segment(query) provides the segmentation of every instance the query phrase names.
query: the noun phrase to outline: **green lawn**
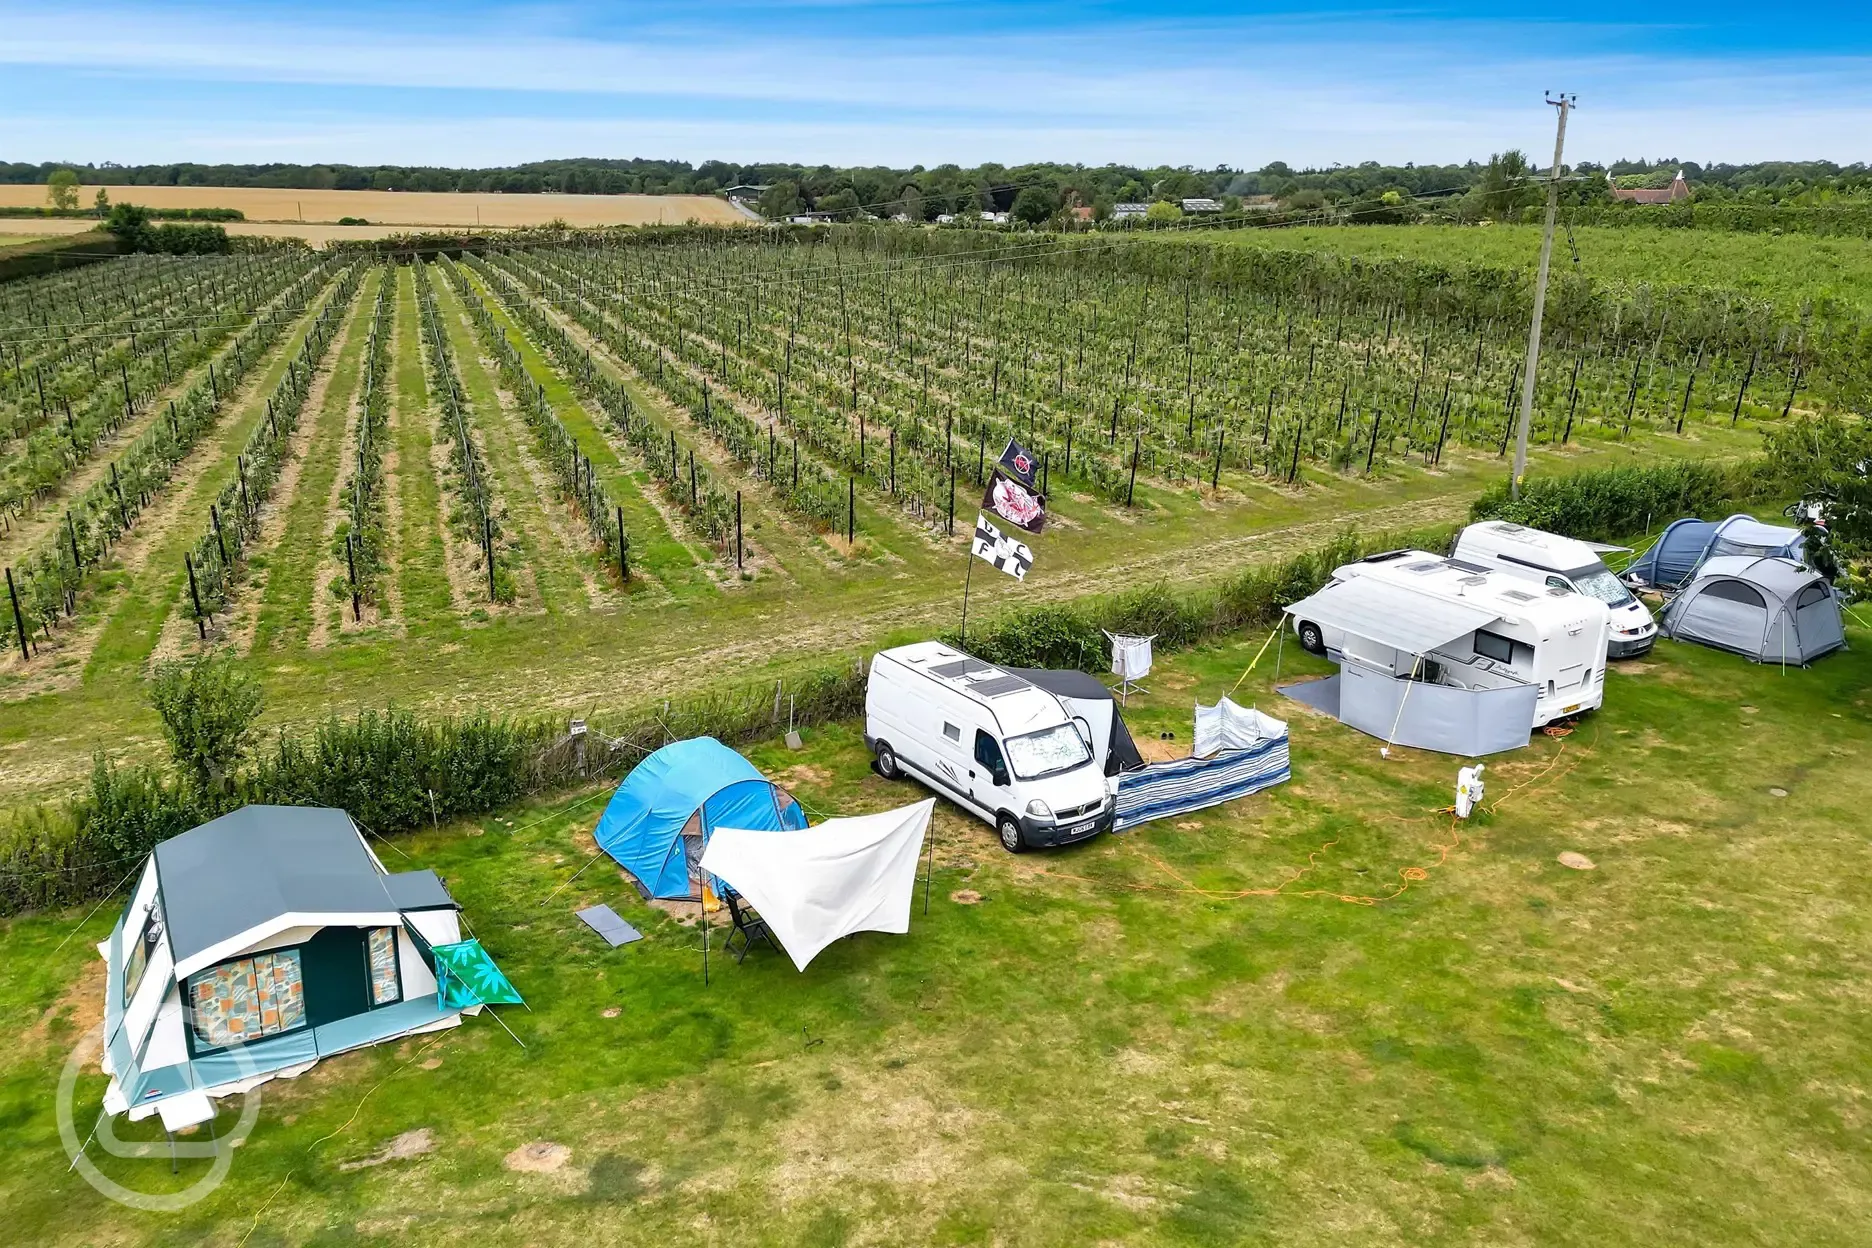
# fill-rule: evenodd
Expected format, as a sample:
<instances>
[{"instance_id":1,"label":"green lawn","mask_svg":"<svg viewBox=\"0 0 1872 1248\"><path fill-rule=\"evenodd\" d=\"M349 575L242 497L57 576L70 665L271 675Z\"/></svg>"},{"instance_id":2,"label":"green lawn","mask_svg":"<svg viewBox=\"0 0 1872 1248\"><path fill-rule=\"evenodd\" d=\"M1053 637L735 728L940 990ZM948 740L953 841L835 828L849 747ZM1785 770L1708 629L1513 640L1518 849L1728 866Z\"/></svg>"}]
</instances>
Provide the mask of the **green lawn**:
<instances>
[{"instance_id":1,"label":"green lawn","mask_svg":"<svg viewBox=\"0 0 1872 1248\"><path fill-rule=\"evenodd\" d=\"M67 1173L51 1110L60 1063L100 1004L95 944L113 916L47 915L0 924L0 1138L10 1242L40 1244L1094 1244L1849 1244L1872 1222L1867 1077L1872 1061L1872 925L1860 896L1872 862L1861 813L1872 803L1872 634L1854 628L1856 650L1789 673L1674 643L1613 671L1606 710L1489 766L1490 813L1461 827L1444 815L1457 760L1405 750L1383 760L1374 741L1296 708L1271 692L1272 650L1235 695L1291 720L1294 781L1231 806L1067 850L1012 858L982 825L939 813L933 904L905 936L865 935L833 946L802 975L770 951L737 965L717 956L705 989L697 933L640 904L607 861L547 899L586 859L603 790L411 837L380 851L392 867L435 866L533 1010L503 1009L524 1050L486 1017L446 1034L327 1061L311 1076L266 1086L259 1121L219 1191L179 1216L129 1213ZM818 812L874 811L921 795L870 774L855 723L813 732L803 754L771 742L751 754ZM1129 714L1136 736L1188 742L1190 703L1229 691L1264 640L1247 637L1165 661ZM608 901L648 936L612 952L573 919L574 908ZM99 1162L150 1190L190 1183L207 1163ZM502 1159L544 1142L570 1150L557 1170L516 1171ZM429 1131L430 1152L353 1169L411 1131ZM76 1121L90 1123L104 1081L81 1077ZM1324 669L1285 646L1285 674ZM1559 866L1566 850L1588 855L1596 870Z\"/></svg>"},{"instance_id":2,"label":"green lawn","mask_svg":"<svg viewBox=\"0 0 1872 1248\"><path fill-rule=\"evenodd\" d=\"M1872 314L1872 239L1772 235L1648 228L1580 227L1572 231L1579 257L1577 266L1565 232L1558 234L1554 254L1555 272L1574 272L1619 285L1688 285L1733 289L1795 309L1805 300L1825 298L1837 301L1858 318ZM1535 225L1448 226L1444 225L1283 228L1187 235L1190 239L1222 240L1234 245L1333 251L1370 257L1404 257L1446 264L1476 264L1535 269L1542 231Z\"/></svg>"}]
</instances>

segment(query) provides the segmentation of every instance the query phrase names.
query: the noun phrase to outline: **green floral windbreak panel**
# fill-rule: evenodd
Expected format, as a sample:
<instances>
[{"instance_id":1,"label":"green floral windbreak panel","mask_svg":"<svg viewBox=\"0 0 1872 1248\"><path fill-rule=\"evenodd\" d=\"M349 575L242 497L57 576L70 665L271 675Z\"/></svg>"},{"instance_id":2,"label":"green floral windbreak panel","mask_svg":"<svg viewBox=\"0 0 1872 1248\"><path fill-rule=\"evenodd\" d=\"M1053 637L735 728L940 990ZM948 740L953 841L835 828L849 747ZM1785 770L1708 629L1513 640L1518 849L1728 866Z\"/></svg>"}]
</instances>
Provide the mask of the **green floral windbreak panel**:
<instances>
[{"instance_id":1,"label":"green floral windbreak panel","mask_svg":"<svg viewBox=\"0 0 1872 1248\"><path fill-rule=\"evenodd\" d=\"M439 1009L460 1009L480 1004L508 1003L523 1004L521 997L476 940L471 940L433 946L438 987L437 999Z\"/></svg>"},{"instance_id":2,"label":"green floral windbreak panel","mask_svg":"<svg viewBox=\"0 0 1872 1248\"><path fill-rule=\"evenodd\" d=\"M299 951L291 948L229 963L189 979L195 1029L200 1043L220 1048L239 1042L250 1042L300 1026L306 1021Z\"/></svg>"},{"instance_id":3,"label":"green floral windbreak panel","mask_svg":"<svg viewBox=\"0 0 1872 1248\"><path fill-rule=\"evenodd\" d=\"M371 928L368 934L368 948L371 979L372 1005L377 1006L393 1003L401 998L396 948L396 928Z\"/></svg>"}]
</instances>

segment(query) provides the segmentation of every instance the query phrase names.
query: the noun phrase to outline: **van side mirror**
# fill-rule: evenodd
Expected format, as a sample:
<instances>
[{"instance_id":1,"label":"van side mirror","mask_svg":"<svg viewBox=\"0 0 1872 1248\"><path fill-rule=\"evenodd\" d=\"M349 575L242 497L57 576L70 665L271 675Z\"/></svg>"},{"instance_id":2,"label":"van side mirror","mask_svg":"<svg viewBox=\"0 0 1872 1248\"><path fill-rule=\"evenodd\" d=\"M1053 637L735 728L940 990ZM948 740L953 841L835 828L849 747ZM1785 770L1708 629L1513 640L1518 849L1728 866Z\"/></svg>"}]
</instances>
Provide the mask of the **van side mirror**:
<instances>
[{"instance_id":1,"label":"van side mirror","mask_svg":"<svg viewBox=\"0 0 1872 1248\"><path fill-rule=\"evenodd\" d=\"M992 778L997 787L1007 787L1010 782L1009 772L1005 766L998 766L994 769Z\"/></svg>"}]
</instances>

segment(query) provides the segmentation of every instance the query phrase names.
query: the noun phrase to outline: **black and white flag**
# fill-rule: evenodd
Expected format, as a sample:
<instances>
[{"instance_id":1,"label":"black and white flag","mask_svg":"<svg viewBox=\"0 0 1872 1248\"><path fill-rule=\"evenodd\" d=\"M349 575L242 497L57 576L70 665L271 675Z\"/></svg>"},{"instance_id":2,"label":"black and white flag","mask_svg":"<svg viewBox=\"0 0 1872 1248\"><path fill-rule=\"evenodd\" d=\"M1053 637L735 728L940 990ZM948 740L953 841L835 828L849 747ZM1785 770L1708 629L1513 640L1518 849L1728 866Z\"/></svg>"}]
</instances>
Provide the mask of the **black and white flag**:
<instances>
[{"instance_id":1,"label":"black and white flag","mask_svg":"<svg viewBox=\"0 0 1872 1248\"><path fill-rule=\"evenodd\" d=\"M1033 564L1033 552L1026 544L1005 535L983 514L978 514L972 545L972 554L1021 581Z\"/></svg>"}]
</instances>

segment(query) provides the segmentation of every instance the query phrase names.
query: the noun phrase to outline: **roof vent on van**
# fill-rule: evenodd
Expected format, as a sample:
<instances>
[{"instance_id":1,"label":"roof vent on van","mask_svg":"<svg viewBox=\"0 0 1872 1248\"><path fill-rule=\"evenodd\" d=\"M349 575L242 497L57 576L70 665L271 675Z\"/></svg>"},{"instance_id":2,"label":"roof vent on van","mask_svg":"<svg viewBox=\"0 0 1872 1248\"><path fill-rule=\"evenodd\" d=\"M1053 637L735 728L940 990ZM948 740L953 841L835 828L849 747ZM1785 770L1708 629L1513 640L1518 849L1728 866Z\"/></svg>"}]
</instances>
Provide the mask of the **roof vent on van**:
<instances>
[{"instance_id":1,"label":"roof vent on van","mask_svg":"<svg viewBox=\"0 0 1872 1248\"><path fill-rule=\"evenodd\" d=\"M1493 527L1499 532L1506 533L1518 533L1524 531L1524 526L1508 522L1497 521Z\"/></svg>"},{"instance_id":2,"label":"roof vent on van","mask_svg":"<svg viewBox=\"0 0 1872 1248\"><path fill-rule=\"evenodd\" d=\"M1508 589L1503 591L1504 596L1513 600L1521 602L1531 602L1536 600L1536 595L1516 589Z\"/></svg>"},{"instance_id":3,"label":"roof vent on van","mask_svg":"<svg viewBox=\"0 0 1872 1248\"><path fill-rule=\"evenodd\" d=\"M1435 571L1445 565L1439 561L1420 561L1406 566L1406 570L1421 574Z\"/></svg>"},{"instance_id":4,"label":"roof vent on van","mask_svg":"<svg viewBox=\"0 0 1872 1248\"><path fill-rule=\"evenodd\" d=\"M1488 578L1483 575L1468 575L1460 578L1460 583L1466 586L1482 586L1488 584Z\"/></svg>"}]
</instances>

